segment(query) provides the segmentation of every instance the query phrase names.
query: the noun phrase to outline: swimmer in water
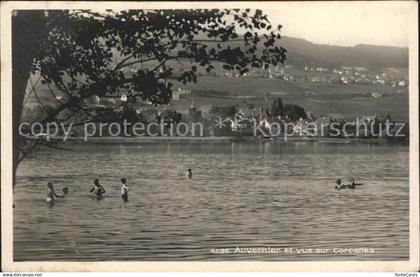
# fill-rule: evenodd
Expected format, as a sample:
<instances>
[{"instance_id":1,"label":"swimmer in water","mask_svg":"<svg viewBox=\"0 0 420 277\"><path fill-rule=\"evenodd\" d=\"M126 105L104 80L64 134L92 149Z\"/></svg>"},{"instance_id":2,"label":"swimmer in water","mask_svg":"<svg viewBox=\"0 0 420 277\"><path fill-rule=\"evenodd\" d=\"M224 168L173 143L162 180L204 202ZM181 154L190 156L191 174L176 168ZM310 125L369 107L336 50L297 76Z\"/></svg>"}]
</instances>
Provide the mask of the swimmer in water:
<instances>
[{"instance_id":1,"label":"swimmer in water","mask_svg":"<svg viewBox=\"0 0 420 277\"><path fill-rule=\"evenodd\" d=\"M52 183L50 182L48 182L47 187L47 202L53 201L56 198L63 198L66 196L62 195L57 195L54 189L54 187Z\"/></svg>"},{"instance_id":2,"label":"swimmer in water","mask_svg":"<svg viewBox=\"0 0 420 277\"><path fill-rule=\"evenodd\" d=\"M68 194L68 188L66 187L65 186L62 190L65 196L66 195Z\"/></svg>"},{"instance_id":3,"label":"swimmer in water","mask_svg":"<svg viewBox=\"0 0 420 277\"><path fill-rule=\"evenodd\" d=\"M338 179L336 180L336 184L335 188L337 189L341 189L342 187L341 179Z\"/></svg>"},{"instance_id":4,"label":"swimmer in water","mask_svg":"<svg viewBox=\"0 0 420 277\"><path fill-rule=\"evenodd\" d=\"M126 179L124 178L121 179L122 186L121 190L122 198L126 203L128 200L128 195L129 189L126 183Z\"/></svg>"},{"instance_id":5,"label":"swimmer in water","mask_svg":"<svg viewBox=\"0 0 420 277\"><path fill-rule=\"evenodd\" d=\"M353 189L356 187L355 181L352 177L351 181L350 188Z\"/></svg>"},{"instance_id":6,"label":"swimmer in water","mask_svg":"<svg viewBox=\"0 0 420 277\"><path fill-rule=\"evenodd\" d=\"M186 173L186 175L188 178L192 178L192 171L189 167Z\"/></svg>"},{"instance_id":7,"label":"swimmer in water","mask_svg":"<svg viewBox=\"0 0 420 277\"><path fill-rule=\"evenodd\" d=\"M104 193L105 195L105 190L103 186L100 183L99 185L99 181L100 180L96 179L95 178L94 185L91 189L90 192L92 193L93 191L95 195L99 200L103 195Z\"/></svg>"}]
</instances>

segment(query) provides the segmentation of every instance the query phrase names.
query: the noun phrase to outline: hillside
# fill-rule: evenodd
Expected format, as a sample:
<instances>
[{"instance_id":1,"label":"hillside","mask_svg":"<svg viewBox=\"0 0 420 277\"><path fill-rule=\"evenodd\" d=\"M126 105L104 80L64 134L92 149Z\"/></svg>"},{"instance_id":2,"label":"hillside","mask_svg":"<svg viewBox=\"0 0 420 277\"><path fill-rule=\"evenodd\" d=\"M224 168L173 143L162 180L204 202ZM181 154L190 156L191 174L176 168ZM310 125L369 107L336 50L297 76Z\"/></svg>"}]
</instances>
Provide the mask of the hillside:
<instances>
[{"instance_id":1,"label":"hillside","mask_svg":"<svg viewBox=\"0 0 420 277\"><path fill-rule=\"evenodd\" d=\"M286 55L288 64L299 66L310 65L314 65L330 67L350 66L355 67L365 67L372 70L381 70L385 68L404 68L408 67L408 47L399 47L375 45L370 45L360 44L352 47L348 47L313 43L305 39L286 36L282 36L276 45L284 47L287 51ZM242 46L242 42L236 41L229 44L232 47ZM201 33L197 35L197 39L209 39L206 35Z\"/></svg>"},{"instance_id":2,"label":"hillside","mask_svg":"<svg viewBox=\"0 0 420 277\"><path fill-rule=\"evenodd\" d=\"M384 71L387 68L408 68L408 48L386 46L366 45L357 45L353 47L347 47L312 43L304 39L289 37L284 36L278 41L277 46L281 46L287 50L285 64L296 66L302 69L305 65L312 66L318 66L332 68L340 68L341 66L358 67L363 67L376 72ZM242 42L235 41L226 43L225 46L229 46L232 48L243 47ZM174 63L170 64L175 68L182 68L188 64L188 62L183 62L178 64ZM215 65L217 71L224 71L221 66ZM215 47L215 43L208 42L209 46ZM258 53L262 49L257 49Z\"/></svg>"},{"instance_id":3,"label":"hillside","mask_svg":"<svg viewBox=\"0 0 420 277\"><path fill-rule=\"evenodd\" d=\"M178 109L186 111L193 100L201 107L215 105L223 106L239 104L245 106L251 103L258 106L263 106L267 104L267 98L272 99L280 96L290 103L299 104L317 114L341 112L347 116L352 116L375 113L383 115L390 113L401 119L408 119L408 98L406 89L391 86L352 84L354 85L320 84L300 81L290 82L275 78L233 78L206 76L198 76L198 84L190 83L186 87L194 91L192 98L188 97L174 104ZM288 50L286 63L297 67L290 71L297 78L307 74L302 68L306 65L338 68L342 66L365 67L373 71L385 73L396 78L404 79L407 75L408 63L408 49L395 47L364 45L358 45L354 47L345 47L315 44L303 39L283 37L279 43ZM182 70L191 66L188 61L173 61L168 64L176 70ZM37 86L38 96L47 99L51 97L50 92L39 83ZM383 99L377 100L370 98L371 92L379 92L385 95ZM224 72L220 64L216 64L215 71L220 74ZM32 95L28 100L28 104L36 104L37 100ZM240 44L232 42L230 47L236 47ZM185 87L181 84L176 83L174 87ZM313 95L308 98L305 94Z\"/></svg>"},{"instance_id":4,"label":"hillside","mask_svg":"<svg viewBox=\"0 0 420 277\"><path fill-rule=\"evenodd\" d=\"M355 66L364 67L372 69L380 69L390 67L408 67L408 48L404 48L385 46L363 45L357 45L353 47L349 47L315 44L303 39L288 37L283 37L278 44L287 49L287 63L300 66L308 64L321 65L330 67L349 66Z\"/></svg>"}]
</instances>

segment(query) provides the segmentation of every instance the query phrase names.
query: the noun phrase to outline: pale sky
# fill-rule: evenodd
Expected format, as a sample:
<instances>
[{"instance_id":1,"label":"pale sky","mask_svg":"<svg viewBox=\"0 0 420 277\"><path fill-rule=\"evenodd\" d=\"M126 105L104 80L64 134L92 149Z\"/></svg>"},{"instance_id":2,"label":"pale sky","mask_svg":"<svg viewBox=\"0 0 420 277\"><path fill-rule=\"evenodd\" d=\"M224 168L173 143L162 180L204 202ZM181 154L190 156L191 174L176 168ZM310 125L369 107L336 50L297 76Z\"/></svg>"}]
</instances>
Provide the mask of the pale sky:
<instances>
[{"instance_id":1,"label":"pale sky","mask_svg":"<svg viewBox=\"0 0 420 277\"><path fill-rule=\"evenodd\" d=\"M300 2L294 1L228 2L189 2L185 7L176 2L151 1L147 2L128 2L123 6L117 2L107 2L106 7L112 9L148 8L152 9L161 8L169 9L190 8L243 8L260 9L267 14L273 26L279 24L283 24L282 35L300 38L319 44L325 44L345 46L353 46L357 44L368 44L407 47L409 34L413 34L413 27L417 26L417 1L304 1ZM99 6L91 1L84 4L89 6L96 5L95 9ZM408 30L411 25L412 30Z\"/></svg>"},{"instance_id":2,"label":"pale sky","mask_svg":"<svg viewBox=\"0 0 420 277\"><path fill-rule=\"evenodd\" d=\"M408 46L408 24L409 18L413 13L413 2L377 2L373 1L359 2L341 2L297 2L299 3L281 2L276 4L272 2L273 6L270 9L260 8L268 14L271 22L277 25L279 23L283 25L282 35L303 38L314 43L327 44L345 46L352 46L358 44L370 44L379 45L400 46L404 47Z\"/></svg>"}]
</instances>

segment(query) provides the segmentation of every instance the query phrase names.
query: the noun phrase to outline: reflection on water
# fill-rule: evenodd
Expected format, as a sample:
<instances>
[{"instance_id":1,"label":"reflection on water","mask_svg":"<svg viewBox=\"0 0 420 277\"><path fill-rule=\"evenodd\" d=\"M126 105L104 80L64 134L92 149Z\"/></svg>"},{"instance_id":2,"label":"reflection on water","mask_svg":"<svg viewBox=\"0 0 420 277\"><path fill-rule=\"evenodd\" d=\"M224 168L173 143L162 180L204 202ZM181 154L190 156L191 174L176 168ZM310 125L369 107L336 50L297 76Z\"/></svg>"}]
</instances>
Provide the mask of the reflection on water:
<instances>
[{"instance_id":1,"label":"reflection on water","mask_svg":"<svg viewBox=\"0 0 420 277\"><path fill-rule=\"evenodd\" d=\"M225 260L383 260L408 259L408 219L409 215L408 146L301 144L263 144L183 144L129 146L119 145L74 145L75 151L42 150L35 158L26 160L20 167L14 197L14 257L16 261L35 260ZM249 254L221 255L209 253L211 249L230 247L313 248L374 248L375 254L353 255L326 254L322 255ZM69 196L50 205L45 202L46 181L52 181L59 192L64 185L69 188ZM334 190L334 181L338 176L355 178L366 184L355 190ZM87 194L96 176L107 190L105 199L98 201ZM130 189L129 202L124 203L120 197L120 177L127 178ZM186 179L184 173L188 167L193 168L193 179Z\"/></svg>"}]
</instances>

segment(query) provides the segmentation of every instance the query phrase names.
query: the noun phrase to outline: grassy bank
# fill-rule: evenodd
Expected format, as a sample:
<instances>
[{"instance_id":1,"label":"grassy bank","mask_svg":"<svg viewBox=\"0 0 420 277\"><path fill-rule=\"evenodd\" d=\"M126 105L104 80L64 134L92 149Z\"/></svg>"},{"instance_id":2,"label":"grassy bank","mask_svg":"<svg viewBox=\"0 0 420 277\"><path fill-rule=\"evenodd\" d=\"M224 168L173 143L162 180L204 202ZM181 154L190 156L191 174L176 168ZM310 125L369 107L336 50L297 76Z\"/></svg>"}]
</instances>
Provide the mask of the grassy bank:
<instances>
[{"instance_id":1,"label":"grassy bank","mask_svg":"<svg viewBox=\"0 0 420 277\"><path fill-rule=\"evenodd\" d=\"M251 104L256 107L269 105L271 100L282 96L284 103L297 104L310 111L317 116L332 113L340 113L344 117L352 118L364 115L374 115L383 116L390 114L392 118L400 120L408 120L409 101L407 94L398 94L399 89L388 86L374 85L361 85L357 84L349 85L323 84L310 83L288 82L279 79L257 78L217 78L202 76L199 82L190 86L193 91L192 95L183 95L179 101L174 101L172 104L175 109L182 112L186 112L193 101L202 111L207 112L213 106L231 106L235 105L246 108ZM376 99L369 96L373 92L379 92L384 94L383 98Z\"/></svg>"}]
</instances>

